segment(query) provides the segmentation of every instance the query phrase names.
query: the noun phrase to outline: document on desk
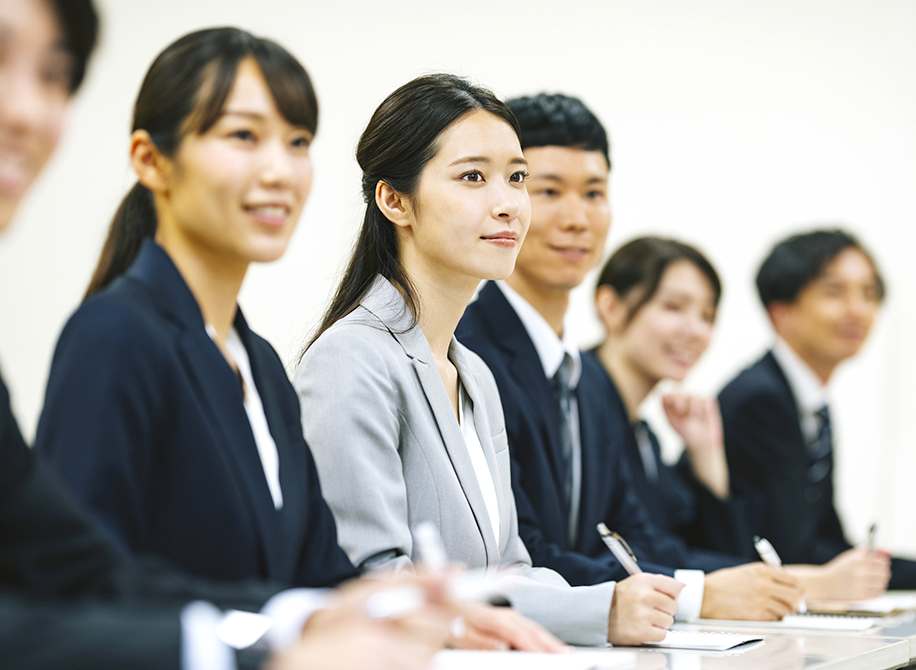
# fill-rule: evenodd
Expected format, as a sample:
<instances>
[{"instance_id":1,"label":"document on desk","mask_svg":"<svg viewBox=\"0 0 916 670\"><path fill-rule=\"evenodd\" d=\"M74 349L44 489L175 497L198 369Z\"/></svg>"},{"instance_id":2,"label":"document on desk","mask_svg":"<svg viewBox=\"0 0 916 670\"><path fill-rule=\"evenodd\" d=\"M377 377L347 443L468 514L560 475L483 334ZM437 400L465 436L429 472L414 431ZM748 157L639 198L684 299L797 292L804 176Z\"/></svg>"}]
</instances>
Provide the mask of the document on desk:
<instances>
[{"instance_id":1,"label":"document on desk","mask_svg":"<svg viewBox=\"0 0 916 670\"><path fill-rule=\"evenodd\" d=\"M636 667L637 657L636 652L609 649L605 650L592 650L588 649L566 654L545 654L510 651L490 651L444 650L436 654L433 670L466 670L470 668L477 670L620 670Z\"/></svg>"},{"instance_id":2,"label":"document on desk","mask_svg":"<svg viewBox=\"0 0 916 670\"><path fill-rule=\"evenodd\" d=\"M648 643L641 646L671 649L715 651L722 651L735 650L740 647L764 640L762 635L753 635L719 632L693 631L676 631L668 630L664 641Z\"/></svg>"},{"instance_id":3,"label":"document on desk","mask_svg":"<svg viewBox=\"0 0 916 670\"><path fill-rule=\"evenodd\" d=\"M889 592L873 599L853 601L827 600L810 601L809 611L838 615L868 617L888 617L916 610L916 592L910 591L901 591L899 592Z\"/></svg>"},{"instance_id":4,"label":"document on desk","mask_svg":"<svg viewBox=\"0 0 916 670\"><path fill-rule=\"evenodd\" d=\"M881 619L876 617L863 617L814 614L791 614L778 621L754 621L734 620L698 619L688 623L727 628L752 628L756 631L779 630L789 629L794 630L809 630L848 631L859 632L868 630L877 626L881 623Z\"/></svg>"}]
</instances>

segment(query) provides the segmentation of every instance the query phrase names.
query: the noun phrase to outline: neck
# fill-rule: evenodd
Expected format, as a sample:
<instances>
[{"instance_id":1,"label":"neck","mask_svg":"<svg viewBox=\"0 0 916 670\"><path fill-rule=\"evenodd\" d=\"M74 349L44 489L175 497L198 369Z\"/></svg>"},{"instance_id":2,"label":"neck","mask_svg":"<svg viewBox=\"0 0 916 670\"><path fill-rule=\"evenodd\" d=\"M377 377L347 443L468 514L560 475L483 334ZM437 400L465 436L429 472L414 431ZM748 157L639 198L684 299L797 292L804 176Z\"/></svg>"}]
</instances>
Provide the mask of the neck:
<instances>
[{"instance_id":1,"label":"neck","mask_svg":"<svg viewBox=\"0 0 916 670\"><path fill-rule=\"evenodd\" d=\"M442 362L446 361L451 340L459 322L478 285L481 280L470 277L444 277L434 272L429 272L405 262L404 267L416 291L419 313L417 321L430 346L433 355L436 360Z\"/></svg>"},{"instance_id":2,"label":"neck","mask_svg":"<svg viewBox=\"0 0 916 670\"><path fill-rule=\"evenodd\" d=\"M785 338L782 339L789 347L816 375L824 386L828 383L839 362L832 359L828 360L818 355L817 352L809 351L803 347L799 347Z\"/></svg>"},{"instance_id":3,"label":"neck","mask_svg":"<svg viewBox=\"0 0 916 670\"><path fill-rule=\"evenodd\" d=\"M546 290L531 283L522 274L515 272L506 280L507 284L529 302L547 322L554 331L558 337L563 337L563 324L565 315L568 308L570 291L565 289L550 289Z\"/></svg>"},{"instance_id":4,"label":"neck","mask_svg":"<svg viewBox=\"0 0 916 670\"><path fill-rule=\"evenodd\" d=\"M205 323L212 325L216 332L217 344L224 346L237 311L237 299L248 266L248 262L233 262L227 259L224 254L201 249L199 245L191 246L183 238L162 234L157 231L156 240L169 255L187 284L199 306Z\"/></svg>"},{"instance_id":5,"label":"neck","mask_svg":"<svg viewBox=\"0 0 916 670\"><path fill-rule=\"evenodd\" d=\"M614 381L621 396L631 421L637 420L639 407L657 383L658 379L651 379L632 365L628 359L624 357L619 348L614 347L610 338L606 338L598 350L598 357L601 362Z\"/></svg>"}]
</instances>

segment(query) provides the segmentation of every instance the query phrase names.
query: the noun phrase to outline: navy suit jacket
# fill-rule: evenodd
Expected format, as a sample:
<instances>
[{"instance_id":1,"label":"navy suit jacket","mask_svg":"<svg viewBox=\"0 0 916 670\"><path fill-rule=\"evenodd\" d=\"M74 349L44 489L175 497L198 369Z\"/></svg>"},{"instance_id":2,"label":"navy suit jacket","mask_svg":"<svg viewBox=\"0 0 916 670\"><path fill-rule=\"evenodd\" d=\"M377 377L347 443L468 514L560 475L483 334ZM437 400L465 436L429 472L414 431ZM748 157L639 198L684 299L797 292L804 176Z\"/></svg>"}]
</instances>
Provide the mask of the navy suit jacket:
<instances>
[{"instance_id":1,"label":"navy suit jacket","mask_svg":"<svg viewBox=\"0 0 916 670\"><path fill-rule=\"evenodd\" d=\"M730 474L735 485L750 487L759 501L757 534L769 539L785 562L823 564L851 546L845 536L833 501L832 456L830 474L815 484L806 480L807 462L805 439L802 434L796 400L787 379L772 352L768 353L723 388L719 395ZM916 563L896 558L892 563L891 588L916 588Z\"/></svg>"},{"instance_id":2,"label":"navy suit jacket","mask_svg":"<svg viewBox=\"0 0 916 670\"><path fill-rule=\"evenodd\" d=\"M280 588L264 583L225 584L184 577L156 560L130 558L113 546L65 490L47 466L25 445L11 410L7 389L0 377L0 655L3 665L20 669L90 668L101 670L126 668L179 668L181 643L180 610L191 600L205 599L226 607L255 611Z\"/></svg>"},{"instance_id":3,"label":"navy suit jacket","mask_svg":"<svg viewBox=\"0 0 916 670\"><path fill-rule=\"evenodd\" d=\"M568 512L558 475L560 454L559 407L536 350L520 319L495 283L486 284L475 302L469 305L456 333L460 341L483 358L495 376L503 405L513 466L512 483L518 509L520 534L535 564L559 571L573 586L623 579L628 574L604 546L595 528L600 521L623 536L632 547L644 570L672 575L674 568L694 568L708 571L738 564L744 561L711 552L690 550L681 539L652 525L633 488L632 476L624 456L622 443L630 428L625 411L607 401L613 394L608 377L595 359L583 355L581 377L576 392L579 413L582 450L582 474L579 526L576 543L571 546L568 540Z\"/></svg>"},{"instance_id":4,"label":"navy suit jacket","mask_svg":"<svg viewBox=\"0 0 916 670\"><path fill-rule=\"evenodd\" d=\"M249 355L254 378L278 452L284 507L275 510L244 406L240 382L206 332L198 304L167 253L148 239L128 272L80 306L65 327L55 352L35 448L47 457L78 498L119 545L136 553L151 553L170 559L192 574L220 580L261 578L298 586L332 586L356 573L337 543L335 522L321 494L316 468L301 431L299 402L277 355L267 342L251 332L239 310L234 325Z\"/></svg>"},{"instance_id":5,"label":"navy suit jacket","mask_svg":"<svg viewBox=\"0 0 916 670\"><path fill-rule=\"evenodd\" d=\"M647 511L653 524L684 539L689 546L713 550L749 560L757 560L753 544L752 524L749 520L750 504L746 497L733 494L728 501L721 501L694 477L686 452L675 468L662 461L660 445L655 433L646 425L647 435L650 442L658 473L657 479L651 480L647 475L634 428L628 431L623 441L624 451L632 476L633 487ZM608 400L620 410L626 408L615 383L611 377L612 397Z\"/></svg>"}]
</instances>

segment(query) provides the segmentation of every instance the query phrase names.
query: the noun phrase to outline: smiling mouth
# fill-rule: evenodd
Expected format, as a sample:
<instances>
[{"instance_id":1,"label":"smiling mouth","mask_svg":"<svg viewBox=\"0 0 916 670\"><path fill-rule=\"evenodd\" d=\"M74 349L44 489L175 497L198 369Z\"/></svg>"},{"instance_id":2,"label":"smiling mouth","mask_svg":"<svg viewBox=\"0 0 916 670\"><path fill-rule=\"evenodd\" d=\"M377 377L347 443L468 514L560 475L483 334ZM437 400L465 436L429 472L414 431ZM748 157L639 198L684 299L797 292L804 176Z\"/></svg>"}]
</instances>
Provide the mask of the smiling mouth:
<instances>
[{"instance_id":1,"label":"smiling mouth","mask_svg":"<svg viewBox=\"0 0 916 670\"><path fill-rule=\"evenodd\" d=\"M261 222L270 225L283 225L288 219L291 212L291 208L285 205L271 204L266 204L262 205L247 205L243 208L256 219Z\"/></svg>"},{"instance_id":2,"label":"smiling mouth","mask_svg":"<svg viewBox=\"0 0 916 670\"><path fill-rule=\"evenodd\" d=\"M551 250L568 259L575 260L580 260L588 256L591 251L589 248L570 246L560 247L562 246L549 245Z\"/></svg>"}]
</instances>

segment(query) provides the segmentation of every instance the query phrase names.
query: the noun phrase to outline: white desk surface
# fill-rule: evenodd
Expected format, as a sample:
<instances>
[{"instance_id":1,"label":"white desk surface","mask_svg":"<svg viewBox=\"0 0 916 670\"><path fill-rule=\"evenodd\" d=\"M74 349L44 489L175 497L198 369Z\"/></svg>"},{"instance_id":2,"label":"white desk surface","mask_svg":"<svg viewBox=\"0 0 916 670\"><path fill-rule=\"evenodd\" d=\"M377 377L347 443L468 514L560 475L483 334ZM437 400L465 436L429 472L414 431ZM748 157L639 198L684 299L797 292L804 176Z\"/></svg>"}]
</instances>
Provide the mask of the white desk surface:
<instances>
[{"instance_id":1,"label":"white desk surface","mask_svg":"<svg viewBox=\"0 0 916 670\"><path fill-rule=\"evenodd\" d=\"M852 636L870 638L897 638L906 640L910 645L908 662L916 662L916 612L909 612L896 616L888 617L885 623L865 632L859 633L850 633L843 631L817 631L818 636L846 638ZM715 625L677 624L673 628L687 630L722 630L731 632L767 634L766 630L756 630L751 626L742 625L730 627L722 624ZM900 591L891 593L913 593ZM789 633L800 633L800 631L792 631Z\"/></svg>"},{"instance_id":2,"label":"white desk surface","mask_svg":"<svg viewBox=\"0 0 916 670\"><path fill-rule=\"evenodd\" d=\"M768 633L765 640L743 649L726 652L678 651L657 649L617 648L601 652L618 661L624 661L620 670L798 670L889 670L905 666L910 660L908 640L878 636L839 636L781 633ZM472 668L476 670L509 670L515 668L535 668L539 670L584 670L574 657L538 655L536 665L522 654L513 659L499 653L478 655L472 658L459 656L460 652L441 652L434 667L449 670L453 668ZM594 659L597 650L584 649L589 658ZM602 668L602 664L589 663L586 667Z\"/></svg>"}]
</instances>

